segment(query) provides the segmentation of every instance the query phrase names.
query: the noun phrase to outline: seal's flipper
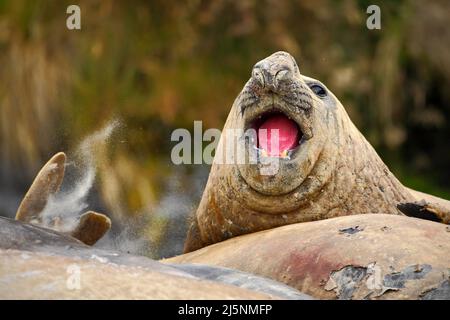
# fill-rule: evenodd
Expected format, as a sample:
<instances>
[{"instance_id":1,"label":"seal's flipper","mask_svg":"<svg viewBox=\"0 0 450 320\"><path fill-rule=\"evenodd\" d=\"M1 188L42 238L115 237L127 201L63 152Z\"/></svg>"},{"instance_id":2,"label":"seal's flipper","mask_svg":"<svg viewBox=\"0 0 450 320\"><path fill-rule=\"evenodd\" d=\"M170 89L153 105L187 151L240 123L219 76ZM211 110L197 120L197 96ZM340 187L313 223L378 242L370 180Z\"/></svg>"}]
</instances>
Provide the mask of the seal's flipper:
<instances>
[{"instance_id":1,"label":"seal's flipper","mask_svg":"<svg viewBox=\"0 0 450 320\"><path fill-rule=\"evenodd\" d=\"M92 211L89 211L81 215L78 225L74 229L73 231L69 233L71 236L79 240L88 245L92 245L96 243L111 227L111 221L106 215Z\"/></svg>"},{"instance_id":2,"label":"seal's flipper","mask_svg":"<svg viewBox=\"0 0 450 320\"><path fill-rule=\"evenodd\" d=\"M111 227L111 220L105 215L91 211L89 211L81 215L77 225L70 231L66 231L58 225L60 218L58 215L50 226L47 222L42 221L41 213L44 209L50 196L58 192L63 181L65 170L66 156L64 152L59 152L52 157L42 168L37 175L21 203L17 211L15 219L21 221L43 226L70 235L88 245L92 245L98 241Z\"/></svg>"},{"instance_id":3,"label":"seal's flipper","mask_svg":"<svg viewBox=\"0 0 450 320\"><path fill-rule=\"evenodd\" d=\"M64 177L66 157L65 153L59 152L52 157L42 168L37 175L28 191L22 201L16 213L15 219L26 222L37 223L41 222L39 215L46 205L50 195L58 192Z\"/></svg>"},{"instance_id":4,"label":"seal's flipper","mask_svg":"<svg viewBox=\"0 0 450 320\"><path fill-rule=\"evenodd\" d=\"M450 224L450 201L445 200L434 196L410 189L408 189L413 196L417 199L417 201L404 203L400 203L396 206L401 212L408 216L449 224Z\"/></svg>"}]
</instances>

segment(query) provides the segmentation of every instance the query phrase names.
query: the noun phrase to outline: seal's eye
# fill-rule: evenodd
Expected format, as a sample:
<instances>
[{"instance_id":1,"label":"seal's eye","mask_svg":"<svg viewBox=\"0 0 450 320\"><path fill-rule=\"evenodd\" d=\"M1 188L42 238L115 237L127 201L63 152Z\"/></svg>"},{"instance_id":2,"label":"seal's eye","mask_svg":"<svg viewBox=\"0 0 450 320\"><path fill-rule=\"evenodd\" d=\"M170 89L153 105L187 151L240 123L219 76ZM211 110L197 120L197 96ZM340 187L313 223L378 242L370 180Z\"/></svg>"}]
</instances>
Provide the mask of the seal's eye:
<instances>
[{"instance_id":1,"label":"seal's eye","mask_svg":"<svg viewBox=\"0 0 450 320\"><path fill-rule=\"evenodd\" d=\"M312 84L311 83L310 88L317 96L321 97L321 98L326 96L327 94L326 90L321 85L317 84Z\"/></svg>"}]
</instances>

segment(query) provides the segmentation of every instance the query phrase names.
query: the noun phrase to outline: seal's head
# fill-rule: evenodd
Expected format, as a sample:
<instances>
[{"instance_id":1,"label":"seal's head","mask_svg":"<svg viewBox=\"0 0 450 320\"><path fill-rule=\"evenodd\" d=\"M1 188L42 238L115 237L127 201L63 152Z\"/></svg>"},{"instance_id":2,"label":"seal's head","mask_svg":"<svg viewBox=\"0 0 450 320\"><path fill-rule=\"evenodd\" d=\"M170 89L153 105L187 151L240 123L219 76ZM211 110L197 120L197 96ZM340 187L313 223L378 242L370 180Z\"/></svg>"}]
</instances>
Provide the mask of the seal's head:
<instances>
[{"instance_id":1,"label":"seal's head","mask_svg":"<svg viewBox=\"0 0 450 320\"><path fill-rule=\"evenodd\" d=\"M191 225L184 251L191 251L203 246L242 234L268 229L283 225L358 213L388 213L399 214L397 203L411 200L411 195L391 173L368 142L353 124L341 103L320 81L302 75L294 58L286 52L277 52L255 64L250 78L234 102L222 134L208 181L194 220ZM230 153L237 153L236 161L231 163L220 161ZM228 135L230 131L234 133L231 140ZM233 145L237 139L237 149Z\"/></svg>"},{"instance_id":2,"label":"seal's head","mask_svg":"<svg viewBox=\"0 0 450 320\"><path fill-rule=\"evenodd\" d=\"M287 194L299 188L312 171L325 145L327 138L330 134L329 126L330 114L336 107L336 99L323 84L316 80L302 75L296 62L292 56L285 52L277 52L254 65L251 77L236 100L234 107L239 114L235 126L244 129L244 138L240 140L239 146L246 156L247 161L238 164L239 172L245 182L254 192L274 196Z\"/></svg>"}]
</instances>

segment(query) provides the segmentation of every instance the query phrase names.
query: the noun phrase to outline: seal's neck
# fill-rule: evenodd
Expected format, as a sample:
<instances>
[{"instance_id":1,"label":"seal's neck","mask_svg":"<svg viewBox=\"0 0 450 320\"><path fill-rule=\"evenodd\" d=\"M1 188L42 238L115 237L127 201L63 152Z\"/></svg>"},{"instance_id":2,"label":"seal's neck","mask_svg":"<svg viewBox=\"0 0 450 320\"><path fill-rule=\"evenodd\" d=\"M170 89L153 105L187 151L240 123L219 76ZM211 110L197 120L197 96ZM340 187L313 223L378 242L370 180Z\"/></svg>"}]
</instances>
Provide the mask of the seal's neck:
<instances>
[{"instance_id":1,"label":"seal's neck","mask_svg":"<svg viewBox=\"0 0 450 320\"><path fill-rule=\"evenodd\" d=\"M324 132L328 138L312 170L299 188L290 193L278 196L269 196L254 191L242 178L236 166L224 165L215 165L211 170L207 185L199 206L196 217L199 226L197 234L204 244L210 244L235 236L294 223L305 222L346 215L373 213L381 213L400 214L397 208L398 203L412 200L412 196L388 169L376 152L343 111L331 121L330 127Z\"/></svg>"},{"instance_id":2,"label":"seal's neck","mask_svg":"<svg viewBox=\"0 0 450 320\"><path fill-rule=\"evenodd\" d=\"M367 213L385 213L400 214L397 208L398 203L411 200L412 196L407 190L390 171L374 149L351 121L344 110L340 124L342 127L340 131L339 143L334 147L327 148L334 153L333 159L336 159L335 169L324 194L334 200L333 202L336 207L332 207L326 214L326 218L341 215Z\"/></svg>"}]
</instances>

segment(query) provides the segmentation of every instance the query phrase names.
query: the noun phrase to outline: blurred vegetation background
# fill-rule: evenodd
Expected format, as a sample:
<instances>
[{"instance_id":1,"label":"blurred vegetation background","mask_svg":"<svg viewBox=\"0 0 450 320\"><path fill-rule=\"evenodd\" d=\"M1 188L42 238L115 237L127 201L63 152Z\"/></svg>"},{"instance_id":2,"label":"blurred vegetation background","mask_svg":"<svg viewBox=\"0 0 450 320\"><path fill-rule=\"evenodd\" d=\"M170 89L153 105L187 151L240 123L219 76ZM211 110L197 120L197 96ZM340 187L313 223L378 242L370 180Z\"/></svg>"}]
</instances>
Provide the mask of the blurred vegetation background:
<instances>
[{"instance_id":1,"label":"blurred vegetation background","mask_svg":"<svg viewBox=\"0 0 450 320\"><path fill-rule=\"evenodd\" d=\"M203 120L203 128L222 128L233 101L250 75L253 64L275 51L286 50L297 59L302 73L322 80L339 98L356 124L403 183L410 187L450 199L450 27L450 2L446 0L420 1L324 0L162 1L122 1L102 0L80 1L82 30L72 32L66 28L66 9L73 1L0 1L0 214L12 216L38 170L54 152L73 150L82 138L115 117L121 119L123 127L114 143L98 154L101 161L91 205L113 216L116 234L127 240L115 245L127 251L136 251L135 240L143 241L139 250L155 258L180 252L185 230L185 218L196 206L207 178L208 166L173 166L170 161L170 135L173 129L182 127L193 130L193 120ZM372 3L381 7L381 30L368 30L366 9Z\"/></svg>"}]
</instances>

